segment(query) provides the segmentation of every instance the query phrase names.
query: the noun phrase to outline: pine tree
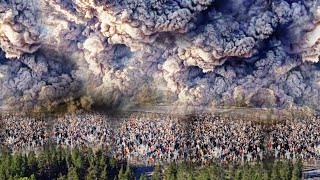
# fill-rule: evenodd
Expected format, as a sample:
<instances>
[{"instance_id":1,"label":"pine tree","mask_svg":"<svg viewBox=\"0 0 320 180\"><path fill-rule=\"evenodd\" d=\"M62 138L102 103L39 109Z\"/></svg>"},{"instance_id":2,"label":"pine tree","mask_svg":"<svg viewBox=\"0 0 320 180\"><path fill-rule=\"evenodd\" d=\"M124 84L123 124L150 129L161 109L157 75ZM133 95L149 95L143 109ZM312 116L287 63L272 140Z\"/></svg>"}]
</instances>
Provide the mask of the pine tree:
<instances>
[{"instance_id":1,"label":"pine tree","mask_svg":"<svg viewBox=\"0 0 320 180\"><path fill-rule=\"evenodd\" d=\"M249 165L250 164L245 164L242 170L241 178L242 180L246 180L250 178Z\"/></svg>"},{"instance_id":2,"label":"pine tree","mask_svg":"<svg viewBox=\"0 0 320 180\"><path fill-rule=\"evenodd\" d=\"M76 157L75 164L74 164L76 168L81 169L82 169L83 163L81 155L80 155Z\"/></svg>"},{"instance_id":3,"label":"pine tree","mask_svg":"<svg viewBox=\"0 0 320 180\"><path fill-rule=\"evenodd\" d=\"M98 165L99 169L98 167L99 171L102 171L107 168L106 160L104 155L102 154L100 157L100 159Z\"/></svg>"},{"instance_id":4,"label":"pine tree","mask_svg":"<svg viewBox=\"0 0 320 180\"><path fill-rule=\"evenodd\" d=\"M22 173L22 169L21 166L23 162L22 163L23 159L22 154L20 153L16 154L13 157L13 175L19 175L21 178L22 174L21 176Z\"/></svg>"},{"instance_id":5,"label":"pine tree","mask_svg":"<svg viewBox=\"0 0 320 180\"><path fill-rule=\"evenodd\" d=\"M151 177L151 180L160 180L161 178L161 173L160 168L157 164L154 168L154 171Z\"/></svg>"},{"instance_id":6,"label":"pine tree","mask_svg":"<svg viewBox=\"0 0 320 180\"><path fill-rule=\"evenodd\" d=\"M20 176L22 177L29 176L28 173L28 159L26 154L24 154L23 157L21 167L21 171Z\"/></svg>"},{"instance_id":7,"label":"pine tree","mask_svg":"<svg viewBox=\"0 0 320 180\"><path fill-rule=\"evenodd\" d=\"M105 166L106 164L106 160L105 155L101 155L100 158L99 165L101 166Z\"/></svg>"},{"instance_id":8,"label":"pine tree","mask_svg":"<svg viewBox=\"0 0 320 180\"><path fill-rule=\"evenodd\" d=\"M289 161L285 161L285 162L281 164L281 167L279 171L279 176L280 174L281 179L286 180L290 180L291 178L291 165Z\"/></svg>"},{"instance_id":9,"label":"pine tree","mask_svg":"<svg viewBox=\"0 0 320 180\"><path fill-rule=\"evenodd\" d=\"M108 174L107 167L106 159L104 154L103 153L98 151L96 154L97 154L97 157L99 157L98 169L100 173L100 179L107 179Z\"/></svg>"},{"instance_id":10,"label":"pine tree","mask_svg":"<svg viewBox=\"0 0 320 180\"><path fill-rule=\"evenodd\" d=\"M127 163L126 172L125 170L124 178L127 180L133 180L135 178L134 175L134 174L131 170L129 163Z\"/></svg>"},{"instance_id":11,"label":"pine tree","mask_svg":"<svg viewBox=\"0 0 320 180\"><path fill-rule=\"evenodd\" d=\"M256 172L254 176L255 177L251 177L252 180L263 180L263 175L257 172Z\"/></svg>"},{"instance_id":12,"label":"pine tree","mask_svg":"<svg viewBox=\"0 0 320 180\"><path fill-rule=\"evenodd\" d=\"M226 173L226 179L233 179L234 167L231 165L230 164L228 171Z\"/></svg>"},{"instance_id":13,"label":"pine tree","mask_svg":"<svg viewBox=\"0 0 320 180\"><path fill-rule=\"evenodd\" d=\"M57 179L58 180L67 180L68 179L66 175L61 175L61 173Z\"/></svg>"},{"instance_id":14,"label":"pine tree","mask_svg":"<svg viewBox=\"0 0 320 180\"><path fill-rule=\"evenodd\" d=\"M105 166L100 174L100 179L103 180L107 180L108 178L108 174L107 167Z\"/></svg>"},{"instance_id":15,"label":"pine tree","mask_svg":"<svg viewBox=\"0 0 320 180\"><path fill-rule=\"evenodd\" d=\"M77 168L74 168L73 170L74 180L79 180L80 179L78 173Z\"/></svg>"},{"instance_id":16,"label":"pine tree","mask_svg":"<svg viewBox=\"0 0 320 180\"><path fill-rule=\"evenodd\" d=\"M19 175L16 174L13 178L14 180L19 180L20 178ZM28 178L26 177L25 178L21 178L22 180L28 180ZM27 179L25 179L25 178L27 178Z\"/></svg>"},{"instance_id":17,"label":"pine tree","mask_svg":"<svg viewBox=\"0 0 320 180\"><path fill-rule=\"evenodd\" d=\"M182 164L178 167L177 174L177 179L186 179L184 180L189 179L189 180L193 179L193 177L191 171L186 164Z\"/></svg>"},{"instance_id":18,"label":"pine tree","mask_svg":"<svg viewBox=\"0 0 320 180\"><path fill-rule=\"evenodd\" d=\"M165 170L164 175L167 180L173 180L177 179L176 174L177 174L176 165L174 164L170 164Z\"/></svg>"},{"instance_id":19,"label":"pine tree","mask_svg":"<svg viewBox=\"0 0 320 180\"><path fill-rule=\"evenodd\" d=\"M90 167L88 171L88 173L86 177L85 176L85 180L93 180L97 179L97 172L95 168L94 167Z\"/></svg>"},{"instance_id":20,"label":"pine tree","mask_svg":"<svg viewBox=\"0 0 320 180\"><path fill-rule=\"evenodd\" d=\"M200 170L200 173L199 171L196 177L197 180L211 180L210 175L208 170L204 169L202 170ZM212 179L216 179L220 177L216 176Z\"/></svg>"},{"instance_id":21,"label":"pine tree","mask_svg":"<svg viewBox=\"0 0 320 180\"><path fill-rule=\"evenodd\" d=\"M72 160L72 156L70 152L71 151L66 151L65 154L65 158L68 169L69 168L75 165L73 163Z\"/></svg>"},{"instance_id":22,"label":"pine tree","mask_svg":"<svg viewBox=\"0 0 320 180\"><path fill-rule=\"evenodd\" d=\"M7 179L6 172L2 164L0 167L0 179Z\"/></svg>"},{"instance_id":23,"label":"pine tree","mask_svg":"<svg viewBox=\"0 0 320 180\"><path fill-rule=\"evenodd\" d=\"M271 180L279 180L280 179L279 172L279 161L273 166L271 174Z\"/></svg>"},{"instance_id":24,"label":"pine tree","mask_svg":"<svg viewBox=\"0 0 320 180\"><path fill-rule=\"evenodd\" d=\"M300 179L300 172L298 164L295 164L293 168L291 180L296 180Z\"/></svg>"},{"instance_id":25,"label":"pine tree","mask_svg":"<svg viewBox=\"0 0 320 180\"><path fill-rule=\"evenodd\" d=\"M211 164L209 175L211 175L209 176L213 178L217 177L222 178L220 177L224 176L224 171L222 171L222 169L218 166L220 165L214 164L212 166Z\"/></svg>"},{"instance_id":26,"label":"pine tree","mask_svg":"<svg viewBox=\"0 0 320 180\"><path fill-rule=\"evenodd\" d=\"M95 164L100 162L99 161L95 159L95 154L93 153L91 148L87 149L86 150L86 156L82 158L82 161L83 167L92 167L97 165Z\"/></svg>"},{"instance_id":27,"label":"pine tree","mask_svg":"<svg viewBox=\"0 0 320 180\"><path fill-rule=\"evenodd\" d=\"M52 177L58 177L59 171L61 171L59 167L59 163L57 151L56 151L54 147L52 151L51 149L51 156L49 164L50 168L50 173Z\"/></svg>"},{"instance_id":28,"label":"pine tree","mask_svg":"<svg viewBox=\"0 0 320 180\"><path fill-rule=\"evenodd\" d=\"M234 179L237 180L241 180L242 178L242 171L239 169L238 169L235 174Z\"/></svg>"},{"instance_id":29,"label":"pine tree","mask_svg":"<svg viewBox=\"0 0 320 180\"><path fill-rule=\"evenodd\" d=\"M6 173L10 171L10 165L12 164L9 164L8 159L8 157L7 152L5 152L1 155L3 156L0 156L1 163L0 170L0 175L2 179L8 179L9 173L8 174Z\"/></svg>"},{"instance_id":30,"label":"pine tree","mask_svg":"<svg viewBox=\"0 0 320 180\"><path fill-rule=\"evenodd\" d=\"M30 177L30 180L36 180L36 178L34 174L33 173Z\"/></svg>"},{"instance_id":31,"label":"pine tree","mask_svg":"<svg viewBox=\"0 0 320 180\"><path fill-rule=\"evenodd\" d=\"M103 157L101 156L105 156L104 155L101 149L100 149L96 151L95 155L97 159L101 159Z\"/></svg>"},{"instance_id":32,"label":"pine tree","mask_svg":"<svg viewBox=\"0 0 320 180\"><path fill-rule=\"evenodd\" d=\"M47 168L48 163L47 165L48 160L47 155L45 151L41 151L39 157L37 159L38 173L38 177L39 175L40 179L46 177L48 177L48 174L46 174Z\"/></svg>"},{"instance_id":33,"label":"pine tree","mask_svg":"<svg viewBox=\"0 0 320 180\"><path fill-rule=\"evenodd\" d=\"M77 166L77 162L76 162L78 158L80 155L80 153L78 149L77 148L73 150L72 149L71 155L72 161L72 165L73 163L76 168Z\"/></svg>"},{"instance_id":34,"label":"pine tree","mask_svg":"<svg viewBox=\"0 0 320 180\"><path fill-rule=\"evenodd\" d=\"M303 163L301 159L299 159L297 163L298 168L299 172L299 177L302 177L302 175Z\"/></svg>"},{"instance_id":35,"label":"pine tree","mask_svg":"<svg viewBox=\"0 0 320 180\"><path fill-rule=\"evenodd\" d=\"M262 180L269 180L269 176L268 173L264 172L262 176Z\"/></svg>"},{"instance_id":36,"label":"pine tree","mask_svg":"<svg viewBox=\"0 0 320 180\"><path fill-rule=\"evenodd\" d=\"M29 151L28 158L28 172L29 170L28 174L36 173L38 171L38 167L36 157L35 159L35 154L32 150L30 153Z\"/></svg>"},{"instance_id":37,"label":"pine tree","mask_svg":"<svg viewBox=\"0 0 320 180\"><path fill-rule=\"evenodd\" d=\"M68 172L67 176L68 180L73 180L73 175L74 177L73 172L73 167L71 167L68 169Z\"/></svg>"},{"instance_id":38,"label":"pine tree","mask_svg":"<svg viewBox=\"0 0 320 180\"><path fill-rule=\"evenodd\" d=\"M146 178L145 174L141 174L139 180L147 180L147 176Z\"/></svg>"},{"instance_id":39,"label":"pine tree","mask_svg":"<svg viewBox=\"0 0 320 180\"><path fill-rule=\"evenodd\" d=\"M113 158L110 158L109 163L112 168L113 169L114 169L118 168L118 164L115 158L111 157Z\"/></svg>"},{"instance_id":40,"label":"pine tree","mask_svg":"<svg viewBox=\"0 0 320 180\"><path fill-rule=\"evenodd\" d=\"M79 178L77 170L75 167L70 167L68 173L68 180L79 180Z\"/></svg>"},{"instance_id":41,"label":"pine tree","mask_svg":"<svg viewBox=\"0 0 320 180\"><path fill-rule=\"evenodd\" d=\"M124 169L122 164L118 175L118 180L124 180Z\"/></svg>"}]
</instances>

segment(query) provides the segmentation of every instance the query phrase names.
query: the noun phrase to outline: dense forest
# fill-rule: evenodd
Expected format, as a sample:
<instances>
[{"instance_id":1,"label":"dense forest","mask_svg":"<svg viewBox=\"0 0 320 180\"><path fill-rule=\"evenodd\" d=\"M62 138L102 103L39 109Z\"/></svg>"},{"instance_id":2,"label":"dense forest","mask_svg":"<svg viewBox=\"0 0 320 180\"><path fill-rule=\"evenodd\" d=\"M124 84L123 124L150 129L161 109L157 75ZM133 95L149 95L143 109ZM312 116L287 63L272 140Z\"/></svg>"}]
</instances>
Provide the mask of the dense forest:
<instances>
[{"instance_id":1,"label":"dense forest","mask_svg":"<svg viewBox=\"0 0 320 180\"><path fill-rule=\"evenodd\" d=\"M69 180L75 180L114 179L122 180L127 179L134 179L134 174L129 165L124 162L119 162L113 158L109 158L106 153L105 153L100 150L94 152L90 149L83 150L75 149L71 151L66 149L60 148L54 149L41 151L38 155L31 151L28 155L20 153L16 153L12 156L10 152L5 152L1 155L0 164L0 180L18 180L23 179L23 180L46 179Z\"/></svg>"},{"instance_id":2,"label":"dense forest","mask_svg":"<svg viewBox=\"0 0 320 180\"><path fill-rule=\"evenodd\" d=\"M224 165L212 165L208 167L199 169L189 164L171 164L162 171L159 166L155 166L154 172L151 178L153 180L157 180L162 178L168 180L176 180L174 179L183 180L297 180L302 178L302 171L303 165L301 161L298 161L294 163L290 161L277 161L274 163L261 163L253 165L246 164L242 166Z\"/></svg>"},{"instance_id":3,"label":"dense forest","mask_svg":"<svg viewBox=\"0 0 320 180\"><path fill-rule=\"evenodd\" d=\"M92 149L85 149L81 150L77 149L70 150L61 148L53 149L40 151L37 155L32 151L27 154L17 153L13 155L9 152L2 152L0 159L0 180L26 180L45 179L68 180L111 180L131 180L135 179L134 168L130 167L126 162L119 162L115 159L110 157L104 152L100 150L93 152ZM246 164L242 166L224 165L219 165L215 164L202 168L189 163L183 163L178 165L174 163L166 166L155 166L153 174L148 179L155 180L163 179L168 180L213 180L218 179L251 180L296 180L301 179L303 166L301 161L292 162L290 161L277 161L274 163L260 163L253 165ZM142 174L139 180L147 180L146 175Z\"/></svg>"}]
</instances>

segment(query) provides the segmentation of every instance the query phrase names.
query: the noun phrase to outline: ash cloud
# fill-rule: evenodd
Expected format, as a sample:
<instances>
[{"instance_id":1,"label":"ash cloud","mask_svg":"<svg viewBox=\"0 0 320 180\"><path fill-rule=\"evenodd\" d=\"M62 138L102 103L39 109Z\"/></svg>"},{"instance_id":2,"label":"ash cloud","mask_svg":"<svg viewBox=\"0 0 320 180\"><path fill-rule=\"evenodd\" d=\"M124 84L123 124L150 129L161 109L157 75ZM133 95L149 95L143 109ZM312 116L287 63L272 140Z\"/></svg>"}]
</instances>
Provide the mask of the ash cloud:
<instances>
[{"instance_id":1,"label":"ash cloud","mask_svg":"<svg viewBox=\"0 0 320 180\"><path fill-rule=\"evenodd\" d=\"M0 97L0 101L2 108L10 110L14 108L26 111L31 109L36 110L40 110L54 108L53 106L63 102L62 99L66 97L71 96L80 88L80 82L74 78L72 74L68 73L63 66L64 64L53 58L42 56L44 55L24 55L19 59L13 60L9 60L2 57L0 65L0 72L2 76L0 80L1 90Z\"/></svg>"},{"instance_id":2,"label":"ash cloud","mask_svg":"<svg viewBox=\"0 0 320 180\"><path fill-rule=\"evenodd\" d=\"M50 109L63 102L70 102L74 99L83 99L69 107L82 104L115 105L134 105L142 102L165 103L177 106L204 107L237 106L268 107L278 107L283 108L303 106L319 107L320 73L319 59L320 51L320 3L316 0L299 1L287 0L266 1L262 0L229 0L225 1L217 0L123 0L95 0L91 1L79 0L35 0L28 1L14 0L10 1L0 0L0 46L1 50L0 71L0 104L3 109L16 109L29 110Z\"/></svg>"}]
</instances>

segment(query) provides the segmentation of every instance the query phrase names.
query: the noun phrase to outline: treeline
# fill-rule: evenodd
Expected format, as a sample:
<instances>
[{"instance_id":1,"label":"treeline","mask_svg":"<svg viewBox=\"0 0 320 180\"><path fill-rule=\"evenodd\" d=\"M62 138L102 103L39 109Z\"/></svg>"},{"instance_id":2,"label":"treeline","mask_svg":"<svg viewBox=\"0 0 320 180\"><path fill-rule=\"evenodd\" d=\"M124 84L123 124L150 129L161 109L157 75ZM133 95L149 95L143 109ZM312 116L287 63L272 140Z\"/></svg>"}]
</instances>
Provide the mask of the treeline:
<instances>
[{"instance_id":1,"label":"treeline","mask_svg":"<svg viewBox=\"0 0 320 180\"><path fill-rule=\"evenodd\" d=\"M107 180L107 179L128 180L134 179L134 174L129 165L124 162L119 162L113 158L109 158L103 151L99 150L94 153L91 149L85 150L81 150L77 149L71 150L61 148L58 149L42 150L37 157L34 152L27 153L29 154L16 153L12 156L10 152L2 152L0 159L0 180L26 180L45 179L68 180L92 180L96 179Z\"/></svg>"},{"instance_id":2,"label":"treeline","mask_svg":"<svg viewBox=\"0 0 320 180\"><path fill-rule=\"evenodd\" d=\"M131 180L135 179L134 171L126 162L118 162L116 159L108 157L104 151L100 150L94 152L90 149L81 150L75 149L71 151L67 149L60 148L56 149L42 150L37 157L33 151L27 154L17 153L13 155L9 152L2 152L0 158L0 180L27 180L44 179L67 180ZM162 168L156 165L150 180L159 180L163 179L168 180L219 180L290 180L297 180L302 178L302 173L303 165L301 161L291 162L293 161L277 161L274 163L261 163L253 165L246 164L242 166L213 165L203 168L199 168L189 163L177 164L171 164ZM143 173L139 180L146 180L147 178Z\"/></svg>"},{"instance_id":3,"label":"treeline","mask_svg":"<svg viewBox=\"0 0 320 180\"><path fill-rule=\"evenodd\" d=\"M231 165L227 166L213 165L205 168L197 169L189 164L172 164L162 169L158 166L156 166L153 174L150 180L158 180L162 179L169 180L225 180L297 180L302 178L302 171L303 165L301 161L298 161L294 163L290 161L278 161L274 163L262 163L254 165L250 165L246 164L245 165L236 167ZM140 180L145 180L145 177L141 177Z\"/></svg>"}]
</instances>

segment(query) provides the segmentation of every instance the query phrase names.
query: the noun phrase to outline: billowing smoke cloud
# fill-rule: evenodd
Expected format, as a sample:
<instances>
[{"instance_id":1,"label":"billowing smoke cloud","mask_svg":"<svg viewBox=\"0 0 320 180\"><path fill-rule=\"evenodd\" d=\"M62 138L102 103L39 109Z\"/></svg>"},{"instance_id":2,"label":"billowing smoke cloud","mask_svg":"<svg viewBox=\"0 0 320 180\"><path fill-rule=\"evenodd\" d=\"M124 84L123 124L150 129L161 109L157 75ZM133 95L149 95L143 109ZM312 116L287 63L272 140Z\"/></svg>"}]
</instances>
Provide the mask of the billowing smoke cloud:
<instances>
[{"instance_id":1,"label":"billowing smoke cloud","mask_svg":"<svg viewBox=\"0 0 320 180\"><path fill-rule=\"evenodd\" d=\"M179 106L202 107L235 106L270 107L282 107L305 106L320 107L320 67L318 62L320 53L320 3L316 0L297 1L293 0L277 0L273 1L259 0L125 0L33 0L29 1L15 0L0 0L0 47L2 51L0 63L0 106L5 109L49 109L58 104L82 97L91 104L91 97L95 104L108 105L132 105L143 102L165 103Z\"/></svg>"},{"instance_id":2,"label":"billowing smoke cloud","mask_svg":"<svg viewBox=\"0 0 320 180\"><path fill-rule=\"evenodd\" d=\"M2 57L0 65L0 69L1 77L0 82L1 86L0 99L1 106L5 109L17 108L16 109L28 110L32 109L37 110L47 110L60 103L63 103L63 98L75 95L74 93L80 88L80 82L74 79L72 75L68 73L68 71L61 62L51 58L40 55L26 55L17 60L6 60Z\"/></svg>"}]
</instances>

